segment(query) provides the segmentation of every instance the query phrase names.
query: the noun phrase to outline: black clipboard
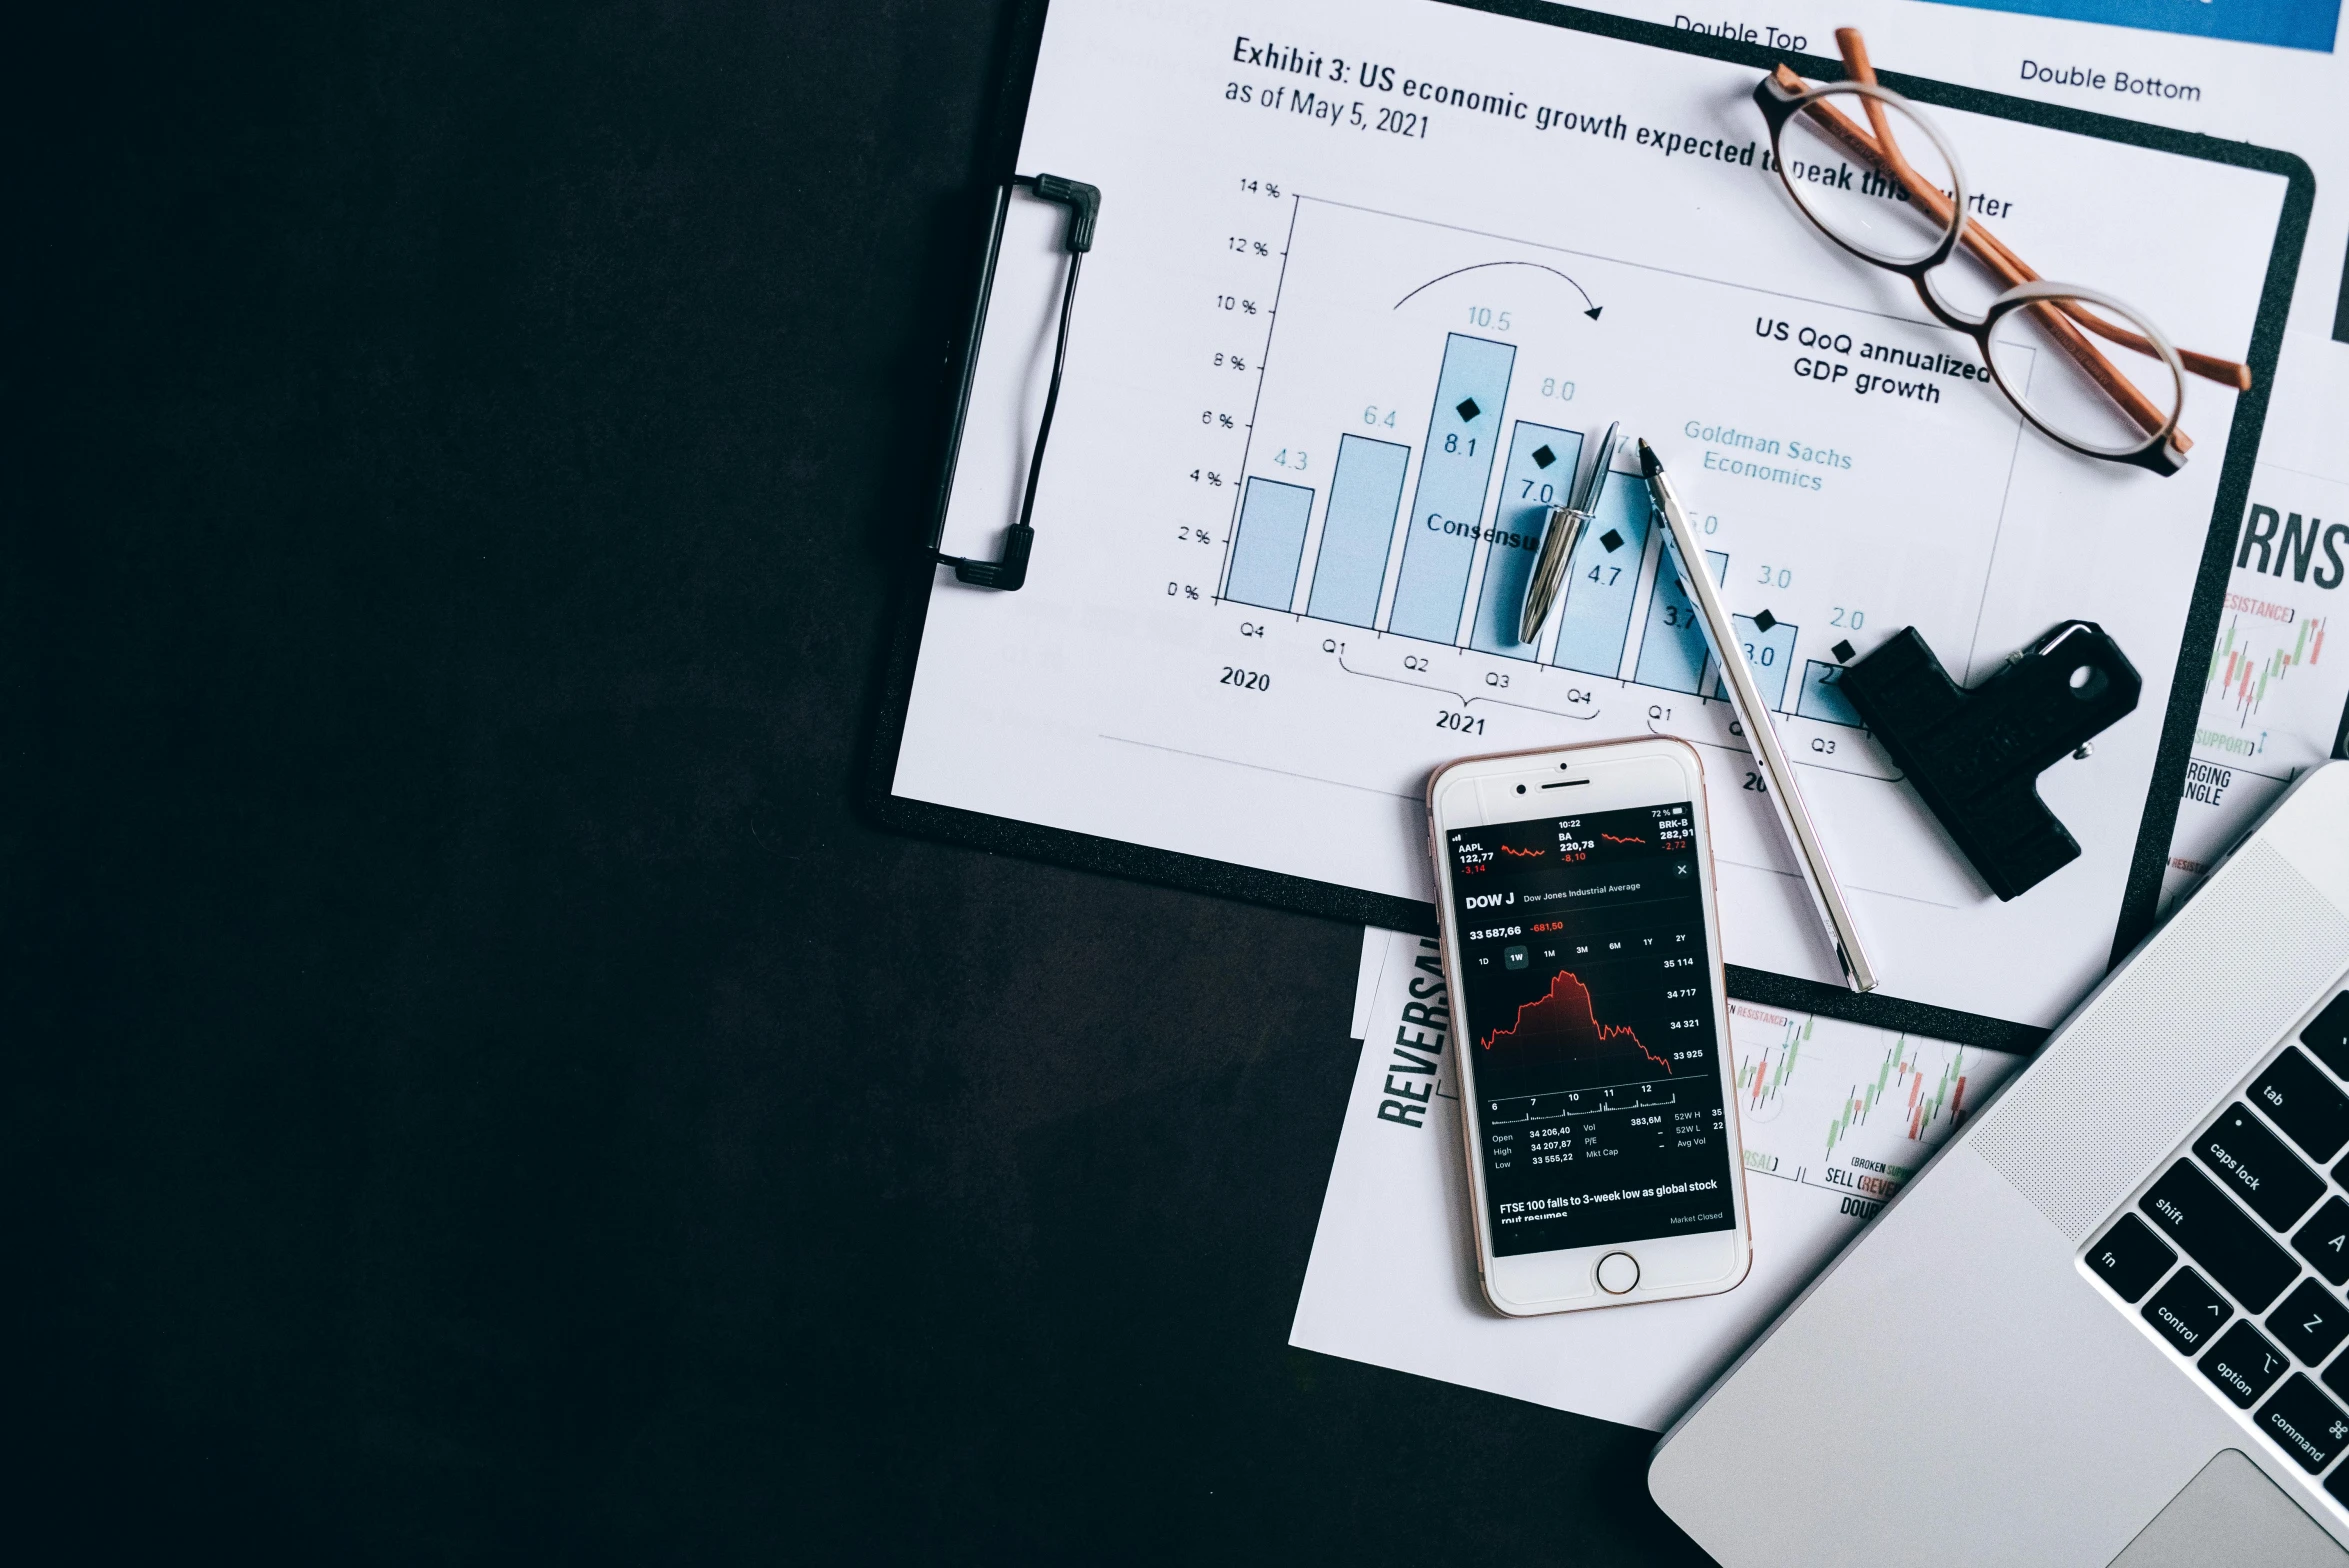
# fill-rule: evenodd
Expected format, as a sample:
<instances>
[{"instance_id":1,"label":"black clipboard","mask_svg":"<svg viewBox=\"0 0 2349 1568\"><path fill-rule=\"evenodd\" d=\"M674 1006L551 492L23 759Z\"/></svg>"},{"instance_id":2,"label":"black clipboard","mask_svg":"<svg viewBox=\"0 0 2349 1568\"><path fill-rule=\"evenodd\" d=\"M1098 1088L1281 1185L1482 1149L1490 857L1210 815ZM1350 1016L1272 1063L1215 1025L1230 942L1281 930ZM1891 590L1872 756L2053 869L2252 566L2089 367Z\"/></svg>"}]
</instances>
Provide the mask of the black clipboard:
<instances>
[{"instance_id":1,"label":"black clipboard","mask_svg":"<svg viewBox=\"0 0 2349 1568\"><path fill-rule=\"evenodd\" d=\"M2248 351L2254 386L2239 397L2111 951L2115 964L2151 932L2200 703L2201 682L2193 678L2215 638L2315 191L2314 173L2294 154L1883 70L1881 82L1917 102L2102 139L2280 176L2288 182ZM932 518L925 512L907 528L909 574L888 656L865 790L867 809L883 827L987 850L1341 920L1434 936L1438 920L1432 904L899 796L892 792L937 565L929 553L913 549ZM2004 1051L2034 1050L2050 1031L1964 1011L1870 994L1731 964L1726 975L1732 997ZM1844 79L1841 62L1533 0L1424 0L1754 68L1763 74L1782 62L1814 82ZM1048 13L1044 0L1034 0L1012 22L984 168L990 188L1011 181ZM956 359L966 364L974 344L964 341Z\"/></svg>"}]
</instances>

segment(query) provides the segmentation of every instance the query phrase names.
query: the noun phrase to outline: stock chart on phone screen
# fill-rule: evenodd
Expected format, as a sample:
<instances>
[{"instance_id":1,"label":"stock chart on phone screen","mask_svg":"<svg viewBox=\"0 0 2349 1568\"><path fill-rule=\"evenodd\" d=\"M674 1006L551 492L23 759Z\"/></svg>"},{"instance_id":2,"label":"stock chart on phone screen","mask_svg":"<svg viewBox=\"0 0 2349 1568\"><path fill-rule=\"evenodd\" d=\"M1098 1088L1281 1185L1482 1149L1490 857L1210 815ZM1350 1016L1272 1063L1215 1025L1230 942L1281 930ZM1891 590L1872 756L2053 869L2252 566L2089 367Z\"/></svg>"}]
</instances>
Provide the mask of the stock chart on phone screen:
<instances>
[{"instance_id":1,"label":"stock chart on phone screen","mask_svg":"<svg viewBox=\"0 0 2349 1568\"><path fill-rule=\"evenodd\" d=\"M1688 802L1452 830L1449 838L1466 1007L1462 1045L1474 1061L1477 1118L1495 1254L1510 1255L1728 1229L1734 1224L1730 1161L1698 861Z\"/></svg>"}]
</instances>

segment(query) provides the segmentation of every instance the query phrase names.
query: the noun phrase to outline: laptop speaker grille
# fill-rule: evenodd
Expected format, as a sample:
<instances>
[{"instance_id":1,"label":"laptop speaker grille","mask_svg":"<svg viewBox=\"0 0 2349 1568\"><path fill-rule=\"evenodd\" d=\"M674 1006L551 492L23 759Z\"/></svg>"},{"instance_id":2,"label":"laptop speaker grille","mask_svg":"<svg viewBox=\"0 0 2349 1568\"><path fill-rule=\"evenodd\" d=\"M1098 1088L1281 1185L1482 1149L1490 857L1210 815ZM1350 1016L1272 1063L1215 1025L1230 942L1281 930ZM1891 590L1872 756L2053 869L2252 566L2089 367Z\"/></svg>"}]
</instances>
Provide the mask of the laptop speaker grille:
<instances>
[{"instance_id":1,"label":"laptop speaker grille","mask_svg":"<svg viewBox=\"0 0 2349 1568\"><path fill-rule=\"evenodd\" d=\"M2349 919L2265 841L2249 842L2140 952L2126 981L2107 986L2054 1040L2031 1069L1993 1105L1968 1142L2076 1246L2155 1161L2168 1154L2193 1121L2241 1078L2268 1044L2303 1012L2349 958Z\"/></svg>"}]
</instances>

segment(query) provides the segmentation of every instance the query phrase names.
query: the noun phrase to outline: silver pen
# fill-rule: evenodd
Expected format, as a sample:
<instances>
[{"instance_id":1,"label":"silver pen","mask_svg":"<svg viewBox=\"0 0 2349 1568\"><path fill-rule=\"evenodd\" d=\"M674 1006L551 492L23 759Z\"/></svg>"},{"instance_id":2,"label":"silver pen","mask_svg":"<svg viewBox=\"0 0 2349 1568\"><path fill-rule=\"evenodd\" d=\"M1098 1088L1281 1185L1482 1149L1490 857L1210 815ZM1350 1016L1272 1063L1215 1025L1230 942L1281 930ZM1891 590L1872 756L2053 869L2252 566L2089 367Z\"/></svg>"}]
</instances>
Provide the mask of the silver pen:
<instances>
[{"instance_id":1,"label":"silver pen","mask_svg":"<svg viewBox=\"0 0 2349 1568\"><path fill-rule=\"evenodd\" d=\"M1532 644L1557 595L1570 556L1595 509L1617 450L1618 422L1611 425L1600 445L1596 462L1582 483L1570 490L1568 504L1549 508L1543 542L1529 582L1521 618L1519 643Z\"/></svg>"},{"instance_id":2,"label":"silver pen","mask_svg":"<svg viewBox=\"0 0 2349 1568\"><path fill-rule=\"evenodd\" d=\"M1733 709L1744 730L1781 825L1795 852L1814 906L1852 990L1872 992L1878 982L1862 946L1855 923L1818 836L1761 693L1711 576L1703 570L1701 549L1661 461L1644 438L1639 443L1642 468L1657 510L1663 515L1668 529L1669 557L1686 594L1695 605L1722 674Z\"/></svg>"}]
</instances>

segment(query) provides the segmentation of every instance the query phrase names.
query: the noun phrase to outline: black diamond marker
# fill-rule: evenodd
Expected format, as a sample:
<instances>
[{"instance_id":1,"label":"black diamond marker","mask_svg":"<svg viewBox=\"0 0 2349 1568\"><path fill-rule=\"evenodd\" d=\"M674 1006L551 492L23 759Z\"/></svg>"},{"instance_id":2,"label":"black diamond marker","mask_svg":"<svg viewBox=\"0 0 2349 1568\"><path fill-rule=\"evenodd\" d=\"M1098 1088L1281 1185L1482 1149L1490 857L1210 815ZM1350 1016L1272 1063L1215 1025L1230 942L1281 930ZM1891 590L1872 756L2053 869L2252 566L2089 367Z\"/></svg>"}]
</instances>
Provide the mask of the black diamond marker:
<instances>
[{"instance_id":1,"label":"black diamond marker","mask_svg":"<svg viewBox=\"0 0 2349 1568\"><path fill-rule=\"evenodd\" d=\"M1625 542L1623 537L1617 530L1610 528L1605 534L1600 537L1600 542L1610 554L1620 548Z\"/></svg>"},{"instance_id":2,"label":"black diamond marker","mask_svg":"<svg viewBox=\"0 0 2349 1568\"><path fill-rule=\"evenodd\" d=\"M1777 623L1776 618L1765 608L1755 618L1755 623L1759 631L1764 634L1769 633Z\"/></svg>"},{"instance_id":3,"label":"black diamond marker","mask_svg":"<svg viewBox=\"0 0 2349 1568\"><path fill-rule=\"evenodd\" d=\"M1845 663L1852 659L1856 651L1847 639L1834 645L1831 650L1840 663Z\"/></svg>"},{"instance_id":4,"label":"black diamond marker","mask_svg":"<svg viewBox=\"0 0 2349 1568\"><path fill-rule=\"evenodd\" d=\"M1545 469L1556 461L1556 456L1553 450L1546 444L1534 450L1531 455L1537 467Z\"/></svg>"},{"instance_id":5,"label":"black diamond marker","mask_svg":"<svg viewBox=\"0 0 2349 1568\"><path fill-rule=\"evenodd\" d=\"M1456 412L1463 421L1472 421L1477 417L1481 410L1473 398L1466 398L1456 406Z\"/></svg>"}]
</instances>

